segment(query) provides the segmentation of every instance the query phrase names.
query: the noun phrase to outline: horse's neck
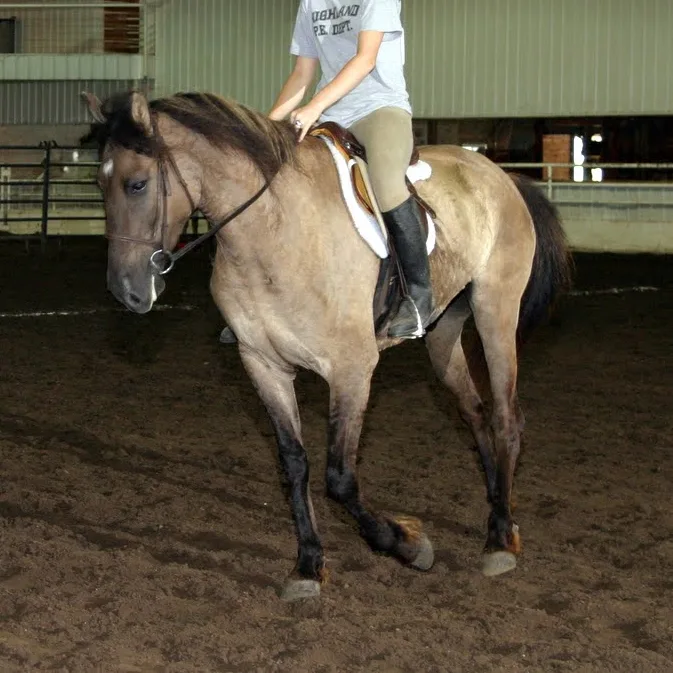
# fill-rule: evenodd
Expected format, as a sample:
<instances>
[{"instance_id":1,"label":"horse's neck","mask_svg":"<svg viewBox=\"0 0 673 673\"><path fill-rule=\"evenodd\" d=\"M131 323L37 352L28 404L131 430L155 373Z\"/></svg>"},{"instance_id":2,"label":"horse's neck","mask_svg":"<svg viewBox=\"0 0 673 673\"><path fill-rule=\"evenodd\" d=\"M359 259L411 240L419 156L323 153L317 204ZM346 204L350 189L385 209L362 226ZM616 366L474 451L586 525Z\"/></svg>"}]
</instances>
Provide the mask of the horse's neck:
<instances>
[{"instance_id":1,"label":"horse's neck","mask_svg":"<svg viewBox=\"0 0 673 673\"><path fill-rule=\"evenodd\" d=\"M270 189L253 205L225 227L220 236L220 243L228 250L227 256L254 264L289 267L315 260L322 260L323 266L330 266L335 259L344 255L355 260L362 252L362 245L344 207L330 153L320 140L299 148L302 169L285 165L273 180ZM231 163L219 171L214 170L204 177L206 202L203 211L215 225L256 193L263 184L258 172L248 165Z\"/></svg>"}]
</instances>

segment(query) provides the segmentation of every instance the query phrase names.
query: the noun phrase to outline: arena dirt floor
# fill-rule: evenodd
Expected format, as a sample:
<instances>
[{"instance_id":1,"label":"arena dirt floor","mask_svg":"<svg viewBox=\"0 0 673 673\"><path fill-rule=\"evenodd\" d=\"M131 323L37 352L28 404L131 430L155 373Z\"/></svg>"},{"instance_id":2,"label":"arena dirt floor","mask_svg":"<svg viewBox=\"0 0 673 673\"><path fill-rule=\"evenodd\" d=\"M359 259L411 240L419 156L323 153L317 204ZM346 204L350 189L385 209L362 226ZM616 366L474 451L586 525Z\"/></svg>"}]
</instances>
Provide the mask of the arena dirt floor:
<instances>
[{"instance_id":1,"label":"arena dirt floor","mask_svg":"<svg viewBox=\"0 0 673 673\"><path fill-rule=\"evenodd\" d=\"M515 490L524 550L515 572L489 580L479 573L487 510L484 487L470 440L449 397L432 374L422 343L408 343L385 353L377 371L362 444L361 476L368 499L380 509L420 516L436 548L436 566L424 575L370 552L343 511L323 496L327 387L308 373L298 378L298 392L313 472L312 491L331 575L320 600L301 605L283 604L276 593L295 562L295 538L267 419L232 347L218 344L220 322L207 293L208 250L185 259L172 274L162 302L176 308L139 316L123 312L105 289L105 244L99 240L52 245L46 257L13 242L0 245L0 672L134 673L297 672L323 673L636 672L673 672L673 258L577 255L577 295L568 297L521 354L520 393L528 424ZM610 287L654 286L661 291L594 293ZM85 314L32 317L16 313L76 309Z\"/></svg>"}]
</instances>

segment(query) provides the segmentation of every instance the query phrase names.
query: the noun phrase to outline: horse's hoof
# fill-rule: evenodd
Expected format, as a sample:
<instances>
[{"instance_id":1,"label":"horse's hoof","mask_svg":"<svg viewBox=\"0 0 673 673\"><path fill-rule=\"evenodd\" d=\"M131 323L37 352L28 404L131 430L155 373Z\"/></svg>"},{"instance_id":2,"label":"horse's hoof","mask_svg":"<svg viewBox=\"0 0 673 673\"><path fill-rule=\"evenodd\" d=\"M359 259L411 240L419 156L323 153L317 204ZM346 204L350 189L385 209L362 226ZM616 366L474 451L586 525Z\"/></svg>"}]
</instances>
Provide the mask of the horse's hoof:
<instances>
[{"instance_id":1,"label":"horse's hoof","mask_svg":"<svg viewBox=\"0 0 673 673\"><path fill-rule=\"evenodd\" d=\"M516 556L512 552L506 551L495 551L484 555L482 566L482 572L485 576L490 577L496 576L514 570L517 564Z\"/></svg>"},{"instance_id":2,"label":"horse's hoof","mask_svg":"<svg viewBox=\"0 0 673 673\"><path fill-rule=\"evenodd\" d=\"M237 339L235 335L231 329L226 326L222 331L219 338L219 342L223 344L232 344L237 343Z\"/></svg>"},{"instance_id":3,"label":"horse's hoof","mask_svg":"<svg viewBox=\"0 0 673 673\"><path fill-rule=\"evenodd\" d=\"M434 552L432 544L427 536L423 533L420 537L419 542L419 551L416 557L410 564L414 568L421 571L426 571L432 568L434 561Z\"/></svg>"},{"instance_id":4,"label":"horse's hoof","mask_svg":"<svg viewBox=\"0 0 673 673\"><path fill-rule=\"evenodd\" d=\"M283 601L289 602L320 597L320 582L308 579L295 579L287 582L280 596Z\"/></svg>"}]
</instances>

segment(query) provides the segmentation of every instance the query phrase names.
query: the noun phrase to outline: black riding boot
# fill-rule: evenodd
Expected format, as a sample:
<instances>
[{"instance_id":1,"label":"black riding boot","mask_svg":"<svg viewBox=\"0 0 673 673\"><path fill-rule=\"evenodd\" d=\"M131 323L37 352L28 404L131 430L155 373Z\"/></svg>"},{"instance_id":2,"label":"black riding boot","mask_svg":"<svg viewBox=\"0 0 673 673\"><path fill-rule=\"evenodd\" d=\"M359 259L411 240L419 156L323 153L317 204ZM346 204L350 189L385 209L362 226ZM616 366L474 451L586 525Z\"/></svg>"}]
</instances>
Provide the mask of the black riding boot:
<instances>
[{"instance_id":1,"label":"black riding boot","mask_svg":"<svg viewBox=\"0 0 673 673\"><path fill-rule=\"evenodd\" d=\"M399 309L388 330L388 336L392 338L417 338L423 336L434 309L425 234L421 219L424 215L414 198L411 197L395 209L382 213L383 218L400 262L401 270L406 281L407 293L400 305Z\"/></svg>"}]
</instances>

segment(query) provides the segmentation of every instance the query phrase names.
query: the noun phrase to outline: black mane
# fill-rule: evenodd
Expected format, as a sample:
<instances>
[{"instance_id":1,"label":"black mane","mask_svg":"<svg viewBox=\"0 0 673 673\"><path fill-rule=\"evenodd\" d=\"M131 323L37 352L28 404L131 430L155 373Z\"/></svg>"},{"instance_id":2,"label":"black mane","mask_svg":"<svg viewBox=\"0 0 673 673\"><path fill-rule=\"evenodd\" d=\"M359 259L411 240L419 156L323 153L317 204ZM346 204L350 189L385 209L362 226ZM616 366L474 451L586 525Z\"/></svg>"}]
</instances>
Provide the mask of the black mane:
<instances>
[{"instance_id":1,"label":"black mane","mask_svg":"<svg viewBox=\"0 0 673 673\"><path fill-rule=\"evenodd\" d=\"M285 163L295 163L297 142L295 133L288 123L276 122L238 103L207 93L197 93L189 92L150 101L150 109L153 114L165 114L188 129L203 136L216 147L247 156L267 180L271 179ZM156 136L147 136L142 127L135 122L131 113L131 93L121 93L108 98L102 105L105 123L92 123L90 137L96 141L100 153L108 143L121 146L143 155L159 158L162 147Z\"/></svg>"}]
</instances>

